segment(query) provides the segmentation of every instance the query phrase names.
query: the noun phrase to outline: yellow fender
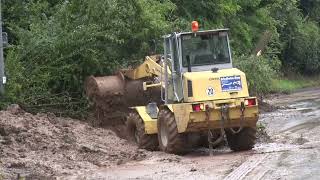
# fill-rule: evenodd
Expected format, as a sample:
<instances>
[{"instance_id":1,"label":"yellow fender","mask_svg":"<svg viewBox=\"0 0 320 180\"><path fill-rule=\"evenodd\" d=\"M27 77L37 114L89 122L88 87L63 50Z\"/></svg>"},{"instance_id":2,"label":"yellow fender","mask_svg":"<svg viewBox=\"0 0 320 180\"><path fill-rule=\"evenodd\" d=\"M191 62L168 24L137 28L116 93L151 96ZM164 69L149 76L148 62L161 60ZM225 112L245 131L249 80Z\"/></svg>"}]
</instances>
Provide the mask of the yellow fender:
<instances>
[{"instance_id":1,"label":"yellow fender","mask_svg":"<svg viewBox=\"0 0 320 180\"><path fill-rule=\"evenodd\" d=\"M190 112L190 104L186 104L182 103L183 104L171 104L163 105L162 108L168 108L174 115L177 126L177 129L179 133L182 133L186 131L188 124L189 120L190 119L186 117Z\"/></svg>"},{"instance_id":2,"label":"yellow fender","mask_svg":"<svg viewBox=\"0 0 320 180\"><path fill-rule=\"evenodd\" d=\"M137 106L132 108L132 109L136 110L136 111L139 115L143 121L144 125L144 129L146 134L156 134L158 133L157 122L158 119L153 119L147 112L147 107L145 106ZM160 107L162 108L164 108L167 107L172 113L173 111L173 106L170 104Z\"/></svg>"},{"instance_id":3,"label":"yellow fender","mask_svg":"<svg viewBox=\"0 0 320 180\"><path fill-rule=\"evenodd\" d=\"M144 123L145 128L144 126L145 132L147 134L157 134L158 130L157 129L157 119L154 119L150 117L150 116L147 112L146 106L136 106L138 107L134 107L131 109L135 109L140 116Z\"/></svg>"}]
</instances>

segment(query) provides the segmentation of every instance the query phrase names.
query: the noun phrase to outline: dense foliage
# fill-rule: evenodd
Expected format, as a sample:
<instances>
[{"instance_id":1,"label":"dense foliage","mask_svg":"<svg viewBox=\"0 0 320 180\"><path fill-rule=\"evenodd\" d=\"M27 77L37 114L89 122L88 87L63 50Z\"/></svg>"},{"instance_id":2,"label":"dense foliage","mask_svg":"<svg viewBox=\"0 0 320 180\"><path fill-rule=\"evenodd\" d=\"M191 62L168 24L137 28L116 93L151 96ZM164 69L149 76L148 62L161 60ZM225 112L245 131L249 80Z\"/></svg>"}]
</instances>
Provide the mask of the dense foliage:
<instances>
[{"instance_id":1,"label":"dense foliage","mask_svg":"<svg viewBox=\"0 0 320 180\"><path fill-rule=\"evenodd\" d=\"M29 0L3 0L3 13L5 30L9 33L11 47L6 50L6 68L8 80L6 95L2 102L15 102L30 108L42 109L59 107L73 111L82 110L86 103L83 97L83 81L86 76L93 75L111 74L120 67L124 67L142 60L143 56L154 50L154 42L156 42L156 51L161 54L161 35L174 31L188 31L191 20L199 20L202 29L231 28L232 46L237 65L244 70L254 65L257 70L252 72L264 72L267 76L248 75L256 79L250 80L251 88L258 92L265 93L269 88L265 85L261 85L257 82L264 78L269 79L278 71L279 63L278 58L282 63L282 69L308 74L318 73L320 69L320 0L210 0L206 1L156 0ZM255 60L251 55L259 38L266 30L272 34L262 60ZM277 63L277 70L273 68Z\"/></svg>"},{"instance_id":2,"label":"dense foliage","mask_svg":"<svg viewBox=\"0 0 320 180\"><path fill-rule=\"evenodd\" d=\"M277 78L278 73L279 75L279 70L281 63L278 59L267 59L263 57L249 56L240 56L234 61L234 65L238 68L245 72L249 88L251 95L259 96L261 97L266 94L271 92L274 90L272 84L273 79Z\"/></svg>"}]
</instances>

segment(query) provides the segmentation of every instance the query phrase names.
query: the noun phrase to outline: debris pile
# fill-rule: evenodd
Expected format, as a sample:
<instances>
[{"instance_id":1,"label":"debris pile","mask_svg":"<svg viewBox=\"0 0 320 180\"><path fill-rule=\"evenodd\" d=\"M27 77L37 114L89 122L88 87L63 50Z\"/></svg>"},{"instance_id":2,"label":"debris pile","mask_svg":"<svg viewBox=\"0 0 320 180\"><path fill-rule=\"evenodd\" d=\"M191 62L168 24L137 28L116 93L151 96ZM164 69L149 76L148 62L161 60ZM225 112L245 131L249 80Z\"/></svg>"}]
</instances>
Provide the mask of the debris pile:
<instances>
[{"instance_id":1,"label":"debris pile","mask_svg":"<svg viewBox=\"0 0 320 180\"><path fill-rule=\"evenodd\" d=\"M123 163L130 160L139 160L143 159L147 156L147 152L137 149L137 147L120 138L111 130L99 128L94 128L84 122L68 118L57 117L52 114L41 114L33 115L22 110L17 105L13 105L5 111L0 111L0 178L11 179L21 176L42 179L45 177L60 176L86 171L96 168L109 166Z\"/></svg>"}]
</instances>

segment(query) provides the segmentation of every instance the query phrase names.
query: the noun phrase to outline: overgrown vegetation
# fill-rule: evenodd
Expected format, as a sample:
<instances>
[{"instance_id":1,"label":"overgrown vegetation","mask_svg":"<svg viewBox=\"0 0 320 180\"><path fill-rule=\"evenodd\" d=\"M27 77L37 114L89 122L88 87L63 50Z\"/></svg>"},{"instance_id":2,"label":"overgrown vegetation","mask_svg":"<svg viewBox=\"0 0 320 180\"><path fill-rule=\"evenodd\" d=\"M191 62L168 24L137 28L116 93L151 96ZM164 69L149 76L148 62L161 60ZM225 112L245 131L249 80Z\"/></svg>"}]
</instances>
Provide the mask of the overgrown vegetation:
<instances>
[{"instance_id":1,"label":"overgrown vegetation","mask_svg":"<svg viewBox=\"0 0 320 180\"><path fill-rule=\"evenodd\" d=\"M254 95L261 96L262 96L273 91L274 87L271 85L273 80L274 79L278 78L279 74L279 70L281 66L281 62L277 59L267 59L263 57L249 56L243 56L236 58L234 62L235 66L244 71L246 75L250 92Z\"/></svg>"},{"instance_id":2,"label":"overgrown vegetation","mask_svg":"<svg viewBox=\"0 0 320 180\"><path fill-rule=\"evenodd\" d=\"M83 97L83 79L89 75L107 75L112 73L120 67L125 67L139 61L154 48L149 44L156 42L156 52L161 53L161 35L175 31L189 31L191 20L199 20L202 29L231 28L232 46L236 65L247 73L251 90L259 95L272 91L270 84L277 75L284 75L288 72L298 72L302 74L312 74L319 73L320 61L320 0L216 0L202 1L154 0L63 0L6 0L3 5L4 27L9 34L11 47L6 50L6 67L8 82L6 89L6 95L2 98L1 103L17 103L30 109L47 110L72 114L86 111L86 101ZM259 58L252 57L252 53L259 38L265 31L269 31L272 35L263 57Z\"/></svg>"},{"instance_id":3,"label":"overgrown vegetation","mask_svg":"<svg viewBox=\"0 0 320 180\"><path fill-rule=\"evenodd\" d=\"M320 86L320 77L318 76L307 77L307 76L302 77L300 76L296 76L293 78L294 77L286 78L281 78L272 80L272 92L289 93L291 93L296 90L299 89L311 87Z\"/></svg>"}]
</instances>

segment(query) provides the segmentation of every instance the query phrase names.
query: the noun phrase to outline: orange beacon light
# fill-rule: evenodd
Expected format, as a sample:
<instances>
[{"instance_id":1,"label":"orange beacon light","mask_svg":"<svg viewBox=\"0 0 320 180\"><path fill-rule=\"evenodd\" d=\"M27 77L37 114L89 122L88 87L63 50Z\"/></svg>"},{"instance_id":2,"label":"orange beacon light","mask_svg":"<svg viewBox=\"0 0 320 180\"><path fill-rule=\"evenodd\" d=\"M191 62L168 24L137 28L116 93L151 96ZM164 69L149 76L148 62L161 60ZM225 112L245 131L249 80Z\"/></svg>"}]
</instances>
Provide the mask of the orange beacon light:
<instances>
[{"instance_id":1,"label":"orange beacon light","mask_svg":"<svg viewBox=\"0 0 320 180\"><path fill-rule=\"evenodd\" d=\"M199 29L199 25L197 21L192 21L192 32L197 32Z\"/></svg>"}]
</instances>

